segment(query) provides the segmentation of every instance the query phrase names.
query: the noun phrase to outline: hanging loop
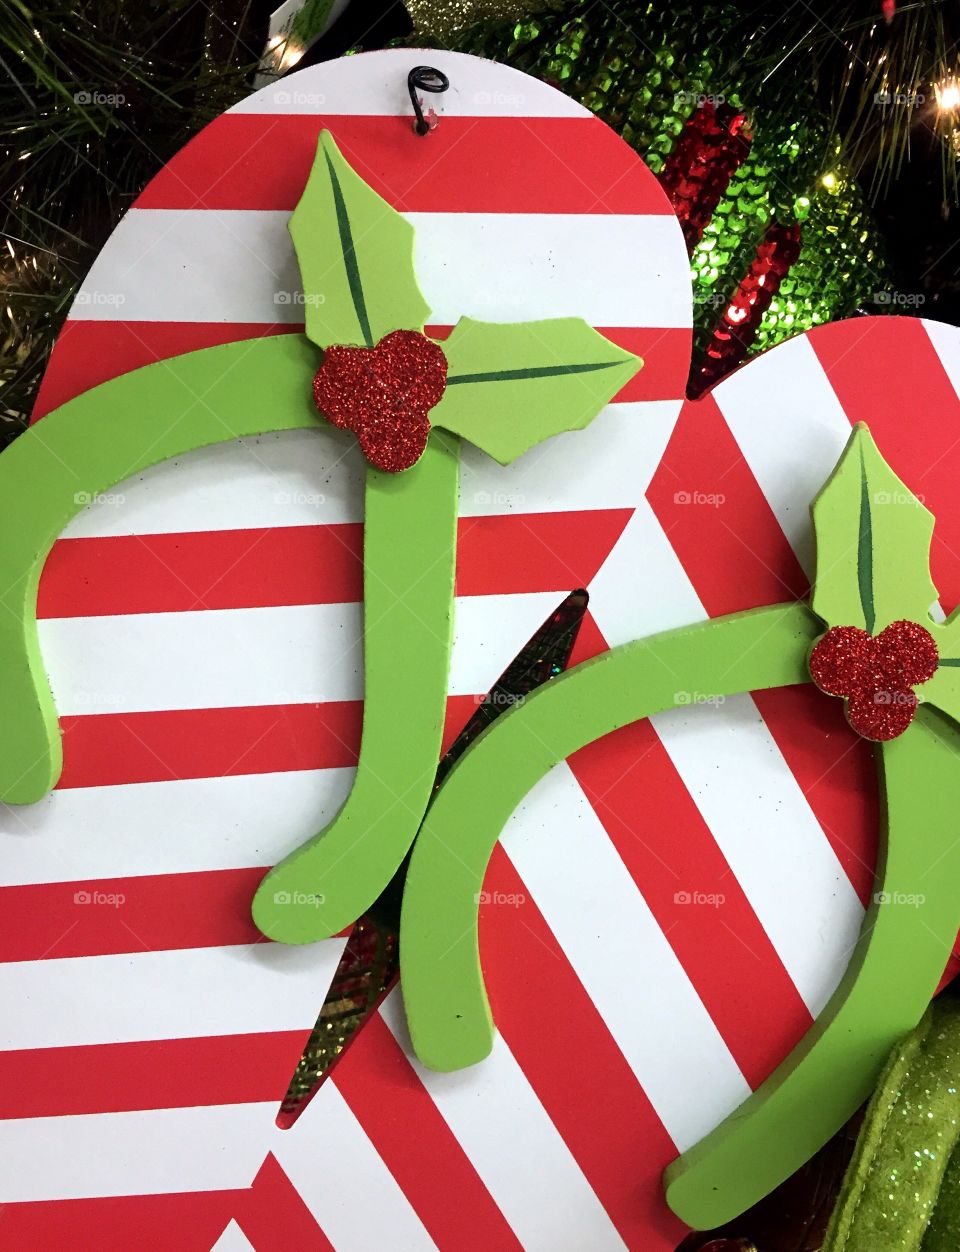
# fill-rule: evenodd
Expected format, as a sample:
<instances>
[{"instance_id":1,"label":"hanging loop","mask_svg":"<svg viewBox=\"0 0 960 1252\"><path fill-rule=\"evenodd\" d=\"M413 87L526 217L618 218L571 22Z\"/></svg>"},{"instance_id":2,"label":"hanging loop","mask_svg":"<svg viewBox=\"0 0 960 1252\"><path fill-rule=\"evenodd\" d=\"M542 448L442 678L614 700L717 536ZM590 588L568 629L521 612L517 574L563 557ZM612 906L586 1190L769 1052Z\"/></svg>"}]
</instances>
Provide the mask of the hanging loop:
<instances>
[{"instance_id":1,"label":"hanging loop","mask_svg":"<svg viewBox=\"0 0 960 1252\"><path fill-rule=\"evenodd\" d=\"M411 101L416 117L414 128L418 135L426 135L432 128L431 123L426 120L418 91L438 94L446 91L449 87L449 79L443 72L433 67L421 65L413 68L408 75L408 89Z\"/></svg>"}]
</instances>

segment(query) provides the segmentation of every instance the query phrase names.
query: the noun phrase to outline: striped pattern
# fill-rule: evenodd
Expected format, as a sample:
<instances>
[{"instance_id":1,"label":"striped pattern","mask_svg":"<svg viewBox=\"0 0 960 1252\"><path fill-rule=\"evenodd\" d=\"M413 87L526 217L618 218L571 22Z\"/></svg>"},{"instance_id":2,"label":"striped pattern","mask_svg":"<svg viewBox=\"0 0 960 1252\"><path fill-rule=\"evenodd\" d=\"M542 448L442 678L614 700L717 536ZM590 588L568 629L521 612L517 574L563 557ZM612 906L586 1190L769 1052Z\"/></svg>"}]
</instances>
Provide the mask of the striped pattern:
<instances>
[{"instance_id":1,"label":"striped pattern","mask_svg":"<svg viewBox=\"0 0 960 1252\"><path fill-rule=\"evenodd\" d=\"M275 1128L278 1103L326 988L343 941L288 952L256 941L248 901L263 871L333 815L348 792L359 739L362 686L360 568L362 465L344 436L332 432L271 437L207 450L123 484L72 522L46 565L39 594L42 643L64 724L66 768L59 790L35 808L0 812L0 1241L6 1246L316 1249L673 1249L684 1232L659 1198L661 1168L736 1106L803 1034L840 976L862 913L876 851L873 766L834 705L802 687L678 711L620 731L556 768L516 811L490 865L480 936L501 1038L487 1063L462 1075L430 1075L413 1059L394 992L290 1131ZM697 405L681 404L690 339L685 248L660 189L621 143L571 100L507 68L431 52L452 81L442 124L427 140L409 139L405 78L417 54L390 50L310 69L256 95L197 137L148 188L98 259L54 353L37 414L113 374L202 345L296 330L295 279L283 230L321 124L330 124L356 167L418 225L425 284L439 327L463 312L505 320L575 310L642 351L648 366L586 432L553 441L508 470L464 449L449 740L522 643L573 586L589 585L592 601L575 660L638 635L802 593L809 573L808 499L865 408L883 451L939 513L935 570L946 604L957 600L950 563L959 441L937 435L942 462L901 431L905 405L960 425L960 334L887 318L823 329L763 357Z\"/></svg>"}]
</instances>

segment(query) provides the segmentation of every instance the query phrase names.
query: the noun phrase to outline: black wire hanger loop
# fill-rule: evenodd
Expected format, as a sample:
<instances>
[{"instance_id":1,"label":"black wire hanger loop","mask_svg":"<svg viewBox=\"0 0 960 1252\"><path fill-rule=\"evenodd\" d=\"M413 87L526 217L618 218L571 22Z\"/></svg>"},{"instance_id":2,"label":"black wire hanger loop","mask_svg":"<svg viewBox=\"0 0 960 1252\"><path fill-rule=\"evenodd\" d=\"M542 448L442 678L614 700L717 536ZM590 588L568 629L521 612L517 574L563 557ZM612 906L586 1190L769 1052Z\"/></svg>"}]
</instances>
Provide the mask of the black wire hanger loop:
<instances>
[{"instance_id":1,"label":"black wire hanger loop","mask_svg":"<svg viewBox=\"0 0 960 1252\"><path fill-rule=\"evenodd\" d=\"M422 103L417 91L438 94L444 92L449 88L449 78L441 71L433 67L422 65L413 68L408 75L408 90L416 118L414 129L418 135L426 135L433 128L425 118Z\"/></svg>"}]
</instances>

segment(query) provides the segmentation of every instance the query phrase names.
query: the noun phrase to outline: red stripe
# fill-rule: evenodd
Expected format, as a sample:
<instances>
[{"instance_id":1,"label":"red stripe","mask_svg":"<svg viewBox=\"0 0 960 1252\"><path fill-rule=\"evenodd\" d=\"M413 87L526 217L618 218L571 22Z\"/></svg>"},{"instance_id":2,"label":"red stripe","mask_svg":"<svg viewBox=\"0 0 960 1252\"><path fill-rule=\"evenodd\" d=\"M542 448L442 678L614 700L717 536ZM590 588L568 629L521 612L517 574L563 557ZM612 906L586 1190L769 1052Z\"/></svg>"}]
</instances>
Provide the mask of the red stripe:
<instances>
[{"instance_id":1,"label":"red stripe","mask_svg":"<svg viewBox=\"0 0 960 1252\"><path fill-rule=\"evenodd\" d=\"M589 996L576 975L505 851L496 845L485 882L491 901L500 892L520 905L480 904L481 949L495 1021L516 1059L567 1146L628 1246L648 1252L672 1252L686 1231L663 1201L661 1173L677 1151ZM630 954L619 951L612 934L610 959L625 963L625 994L634 994L627 984Z\"/></svg>"},{"instance_id":2,"label":"red stripe","mask_svg":"<svg viewBox=\"0 0 960 1252\"><path fill-rule=\"evenodd\" d=\"M414 134L408 116L280 115L227 114L213 121L163 167L136 201L136 209L210 209L293 210L302 193L315 156L320 130L330 129L345 157L370 186L400 212L630 214L674 215L666 195L633 150L598 118L444 117L426 145Z\"/></svg>"},{"instance_id":3,"label":"red stripe","mask_svg":"<svg viewBox=\"0 0 960 1252\"><path fill-rule=\"evenodd\" d=\"M193 778L217 778L251 774L352 767L356 764L362 726L362 702L168 711L63 717L60 724L65 737L64 771L57 789L131 784ZM477 696L448 696L444 752L476 709Z\"/></svg>"},{"instance_id":4,"label":"red stripe","mask_svg":"<svg viewBox=\"0 0 960 1252\"><path fill-rule=\"evenodd\" d=\"M6 962L255 943L264 941L251 920L250 902L268 867L222 870L0 887L0 961Z\"/></svg>"},{"instance_id":5,"label":"red stripe","mask_svg":"<svg viewBox=\"0 0 960 1252\"><path fill-rule=\"evenodd\" d=\"M712 396L685 404L646 496L708 614L713 616L805 596L809 583Z\"/></svg>"},{"instance_id":6,"label":"red stripe","mask_svg":"<svg viewBox=\"0 0 960 1252\"><path fill-rule=\"evenodd\" d=\"M66 716L60 720L64 738L64 771L57 788L102 786L181 779L348 767L356 764L362 721L362 702L350 702Z\"/></svg>"},{"instance_id":7,"label":"red stripe","mask_svg":"<svg viewBox=\"0 0 960 1252\"><path fill-rule=\"evenodd\" d=\"M625 727L570 757L570 767L749 1084L758 1087L809 1028L813 1021L795 986L648 719ZM754 1008L758 1002L764 1003L764 1030L757 1031Z\"/></svg>"},{"instance_id":8,"label":"red stripe","mask_svg":"<svg viewBox=\"0 0 960 1252\"><path fill-rule=\"evenodd\" d=\"M37 618L77 617L334 603L354 603L362 600L362 523L65 539L56 542L42 572L37 605Z\"/></svg>"},{"instance_id":9,"label":"red stripe","mask_svg":"<svg viewBox=\"0 0 960 1252\"><path fill-rule=\"evenodd\" d=\"M35 403L32 420L36 421L75 396L110 379L143 366L203 348L278 334L302 333L303 324L160 322L68 320L61 329ZM643 358L645 367L614 397L616 402L677 399L683 395L691 354L692 330L683 328L598 328L611 341ZM453 327L427 326L427 333L440 340L447 338Z\"/></svg>"},{"instance_id":10,"label":"red stripe","mask_svg":"<svg viewBox=\"0 0 960 1252\"><path fill-rule=\"evenodd\" d=\"M63 539L56 542L42 572L37 605L38 619L334 603L354 603L362 601L362 525L358 523ZM457 595L468 596L568 590L590 583L616 543L633 511L628 508L540 514L521 513L459 519L457 562Z\"/></svg>"},{"instance_id":11,"label":"red stripe","mask_svg":"<svg viewBox=\"0 0 960 1252\"><path fill-rule=\"evenodd\" d=\"M0 1051L0 1119L79 1115L165 1108L184 1108L276 1100L278 1106L306 1040L304 1030L204 1038Z\"/></svg>"},{"instance_id":12,"label":"red stripe","mask_svg":"<svg viewBox=\"0 0 960 1252\"><path fill-rule=\"evenodd\" d=\"M917 493L937 520L930 555L933 578L947 610L960 603L960 510L957 506L957 483L960 479L960 401L921 321L906 317L869 317L822 327L809 334L810 343L851 423L867 422L882 454L910 491Z\"/></svg>"},{"instance_id":13,"label":"red stripe","mask_svg":"<svg viewBox=\"0 0 960 1252\"><path fill-rule=\"evenodd\" d=\"M239 1225L257 1252L334 1252L333 1246L326 1237L298 1192L272 1153L268 1154L250 1190L239 1194L235 1214Z\"/></svg>"},{"instance_id":14,"label":"red stripe","mask_svg":"<svg viewBox=\"0 0 960 1252\"><path fill-rule=\"evenodd\" d=\"M378 1153L439 1248L468 1252L511 1252L521 1246L460 1145L429 1096L404 1053L379 1014L371 1016L337 1066L333 1080Z\"/></svg>"},{"instance_id":15,"label":"red stripe","mask_svg":"<svg viewBox=\"0 0 960 1252\"><path fill-rule=\"evenodd\" d=\"M206 1252L214 1245L231 1219L235 1218L258 1252L288 1252L307 1248L311 1252L334 1252L332 1247L272 1155L268 1154L251 1188L242 1190L99 1198L0 1205L0 1243L6 1249L68 1249L72 1252L130 1252L130 1248Z\"/></svg>"},{"instance_id":16,"label":"red stripe","mask_svg":"<svg viewBox=\"0 0 960 1252\"><path fill-rule=\"evenodd\" d=\"M66 1250L70 1252L129 1252L133 1249L185 1252L209 1252L239 1205L245 1202L249 1192L221 1191L56 1201L0 1204L0 1246L12 1252L25 1249ZM303 1245L322 1252L322 1243Z\"/></svg>"}]
</instances>

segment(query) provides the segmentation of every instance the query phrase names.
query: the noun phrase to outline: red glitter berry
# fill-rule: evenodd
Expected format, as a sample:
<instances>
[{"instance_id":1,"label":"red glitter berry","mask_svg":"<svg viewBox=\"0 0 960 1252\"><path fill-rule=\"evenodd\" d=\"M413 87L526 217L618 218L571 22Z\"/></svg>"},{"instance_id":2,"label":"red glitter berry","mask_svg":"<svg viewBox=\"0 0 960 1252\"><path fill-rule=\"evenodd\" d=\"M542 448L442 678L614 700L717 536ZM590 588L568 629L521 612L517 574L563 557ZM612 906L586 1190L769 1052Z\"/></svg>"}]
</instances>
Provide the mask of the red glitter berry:
<instances>
[{"instance_id":1,"label":"red glitter berry","mask_svg":"<svg viewBox=\"0 0 960 1252\"><path fill-rule=\"evenodd\" d=\"M810 656L810 671L816 685L827 694L845 697L848 722L862 737L879 742L891 740L907 729L913 719L918 701L913 686L931 678L938 667L938 649L929 631L918 623L902 620L891 624L875 637L855 626L832 627L815 646Z\"/></svg>"},{"instance_id":2,"label":"red glitter berry","mask_svg":"<svg viewBox=\"0 0 960 1252\"><path fill-rule=\"evenodd\" d=\"M334 426L355 431L364 454L375 467L393 473L412 467L424 452L430 428L428 413L442 398L446 385L447 361L441 348L419 332L400 329L385 336L372 348L332 346L325 350L323 362L314 379L313 389L316 406Z\"/></svg>"}]
</instances>

